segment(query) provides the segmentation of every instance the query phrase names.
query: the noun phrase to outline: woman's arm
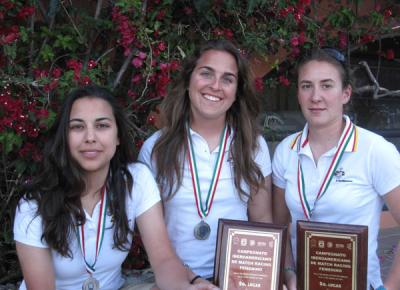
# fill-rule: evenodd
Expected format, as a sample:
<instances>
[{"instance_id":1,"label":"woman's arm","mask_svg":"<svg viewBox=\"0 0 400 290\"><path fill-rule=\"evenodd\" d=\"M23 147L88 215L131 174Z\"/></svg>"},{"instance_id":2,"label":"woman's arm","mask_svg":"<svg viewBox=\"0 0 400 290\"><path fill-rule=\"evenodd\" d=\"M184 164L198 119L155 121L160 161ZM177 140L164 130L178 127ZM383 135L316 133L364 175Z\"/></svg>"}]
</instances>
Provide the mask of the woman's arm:
<instances>
[{"instance_id":1,"label":"woman's arm","mask_svg":"<svg viewBox=\"0 0 400 290\"><path fill-rule=\"evenodd\" d=\"M274 185L273 186L273 193L272 197L273 201L273 219L275 224L284 225L289 226L290 220L290 213L287 207L285 199L285 190ZM296 283L296 279L295 266L293 262L292 252L290 240L290 232L288 227L288 231L286 245L285 268L285 281L287 289L292 290L297 290Z\"/></svg>"},{"instance_id":2,"label":"woman's arm","mask_svg":"<svg viewBox=\"0 0 400 290\"><path fill-rule=\"evenodd\" d=\"M189 284L190 278L186 269L176 255L169 241L162 214L162 210L161 203L159 202L153 206L137 218L137 222L141 237L156 277L156 281L159 288L163 290L172 289L176 290L181 289L213 290L218 288L208 282Z\"/></svg>"},{"instance_id":3,"label":"woman's arm","mask_svg":"<svg viewBox=\"0 0 400 290\"><path fill-rule=\"evenodd\" d=\"M248 202L248 216L250 221L272 223L272 210L271 205L272 207L271 194L271 175L267 175L269 176L264 177L264 184L259 188L258 192L254 194L252 193L250 198Z\"/></svg>"},{"instance_id":4,"label":"woman's arm","mask_svg":"<svg viewBox=\"0 0 400 290\"><path fill-rule=\"evenodd\" d=\"M42 248L31 246L18 242L16 242L17 253L22 271L26 286L28 290L55 290L55 278L53 266L51 256L50 249L46 248Z\"/></svg>"},{"instance_id":5,"label":"woman's arm","mask_svg":"<svg viewBox=\"0 0 400 290\"><path fill-rule=\"evenodd\" d=\"M387 278L384 284L387 290L391 290L400 289L400 242L397 246L395 257L391 268ZM387 194L385 196L385 201L392 215L400 226L400 185Z\"/></svg>"}]
</instances>

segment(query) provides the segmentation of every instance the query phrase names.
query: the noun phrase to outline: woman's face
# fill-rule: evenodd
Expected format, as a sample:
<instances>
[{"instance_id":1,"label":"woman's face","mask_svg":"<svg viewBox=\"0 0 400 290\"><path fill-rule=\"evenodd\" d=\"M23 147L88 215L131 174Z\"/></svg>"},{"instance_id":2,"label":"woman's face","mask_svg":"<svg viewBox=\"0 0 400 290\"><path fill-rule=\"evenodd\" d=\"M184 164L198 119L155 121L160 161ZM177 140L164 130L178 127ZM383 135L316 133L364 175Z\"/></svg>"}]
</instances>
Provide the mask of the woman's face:
<instances>
[{"instance_id":1,"label":"woman's face","mask_svg":"<svg viewBox=\"0 0 400 290\"><path fill-rule=\"evenodd\" d=\"M191 75L189 87L189 94L191 106L191 112L193 120L199 123L203 120L207 121L212 120L218 121L219 120L224 121L227 111L235 100L238 82L238 68L235 58L228 52L210 49L204 52L198 60L196 65Z\"/></svg>"},{"instance_id":2,"label":"woman's face","mask_svg":"<svg viewBox=\"0 0 400 290\"><path fill-rule=\"evenodd\" d=\"M349 101L351 94L351 86L343 87L341 76L337 68L332 64L325 61L318 61L312 60L300 67L298 77L298 98L301 109L305 118L311 127L324 127L342 120L343 110L343 105Z\"/></svg>"},{"instance_id":3,"label":"woman's face","mask_svg":"<svg viewBox=\"0 0 400 290\"><path fill-rule=\"evenodd\" d=\"M83 169L87 173L102 173L106 175L108 171L110 162L116 151L117 145L119 145L118 130L115 118L111 107L108 102L96 97L84 97L75 101L72 106L69 120L68 139L68 145L72 157Z\"/></svg>"}]
</instances>

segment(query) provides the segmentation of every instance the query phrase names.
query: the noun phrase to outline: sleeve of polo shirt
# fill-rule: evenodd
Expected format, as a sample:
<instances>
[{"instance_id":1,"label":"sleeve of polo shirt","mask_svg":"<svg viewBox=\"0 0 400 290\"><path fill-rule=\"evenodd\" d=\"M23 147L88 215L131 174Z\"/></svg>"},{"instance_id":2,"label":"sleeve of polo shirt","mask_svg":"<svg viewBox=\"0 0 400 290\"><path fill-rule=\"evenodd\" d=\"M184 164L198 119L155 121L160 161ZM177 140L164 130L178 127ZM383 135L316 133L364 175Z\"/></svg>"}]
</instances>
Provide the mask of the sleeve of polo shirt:
<instances>
[{"instance_id":1,"label":"sleeve of polo shirt","mask_svg":"<svg viewBox=\"0 0 400 290\"><path fill-rule=\"evenodd\" d=\"M372 181L375 188L379 195L384 195L400 185L400 155L398 151L394 145L383 138L379 138L373 145L371 149L369 167L372 172Z\"/></svg>"},{"instance_id":2,"label":"sleeve of polo shirt","mask_svg":"<svg viewBox=\"0 0 400 290\"><path fill-rule=\"evenodd\" d=\"M14 240L27 245L42 248L49 248L46 242L41 239L43 231L42 228L42 220L40 216L36 216L37 208L37 203L34 201L28 201L21 199L17 208L16 211L13 230L14 232Z\"/></svg>"},{"instance_id":3,"label":"sleeve of polo shirt","mask_svg":"<svg viewBox=\"0 0 400 290\"><path fill-rule=\"evenodd\" d=\"M287 166L286 162L287 162L286 158L290 152L288 151L290 150L286 141L287 140L285 140L280 143L277 146L274 153L272 165L272 169L273 173L272 176L272 181L274 185L280 188L284 189L286 186L286 181L284 177L285 172L286 168L285 165Z\"/></svg>"},{"instance_id":4,"label":"sleeve of polo shirt","mask_svg":"<svg viewBox=\"0 0 400 290\"><path fill-rule=\"evenodd\" d=\"M269 175L272 173L271 160L269 152L268 146L265 140L262 136L259 136L257 142L258 140L258 149L257 151L255 160L259 167L264 177Z\"/></svg>"},{"instance_id":5,"label":"sleeve of polo shirt","mask_svg":"<svg viewBox=\"0 0 400 290\"><path fill-rule=\"evenodd\" d=\"M139 163L134 166L138 166L135 169L136 171L134 175L134 183L132 193L135 197L134 199L135 203L134 204L136 208L136 217L140 216L143 213L149 209L158 202L160 201L160 195L158 187L149 169L144 165Z\"/></svg>"},{"instance_id":6,"label":"sleeve of polo shirt","mask_svg":"<svg viewBox=\"0 0 400 290\"><path fill-rule=\"evenodd\" d=\"M156 171L153 165L152 159L151 156L153 148L160 135L160 131L157 131L146 140L143 144L140 150L138 158L139 161L142 162L148 166L151 170L154 177L156 175Z\"/></svg>"}]
</instances>

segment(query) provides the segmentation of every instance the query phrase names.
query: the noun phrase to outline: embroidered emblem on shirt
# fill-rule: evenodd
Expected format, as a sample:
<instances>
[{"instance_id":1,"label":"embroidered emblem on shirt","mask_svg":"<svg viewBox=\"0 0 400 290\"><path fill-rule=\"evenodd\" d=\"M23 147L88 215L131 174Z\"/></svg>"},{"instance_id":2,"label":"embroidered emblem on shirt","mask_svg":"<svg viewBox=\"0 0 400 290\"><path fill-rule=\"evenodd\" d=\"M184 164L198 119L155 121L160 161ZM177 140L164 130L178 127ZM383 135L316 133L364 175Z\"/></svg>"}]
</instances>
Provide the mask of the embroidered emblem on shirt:
<instances>
[{"instance_id":1,"label":"embroidered emblem on shirt","mask_svg":"<svg viewBox=\"0 0 400 290\"><path fill-rule=\"evenodd\" d=\"M352 182L352 180L346 179L345 176L346 174L343 168L341 167L334 172L335 179L336 177L336 182Z\"/></svg>"}]
</instances>

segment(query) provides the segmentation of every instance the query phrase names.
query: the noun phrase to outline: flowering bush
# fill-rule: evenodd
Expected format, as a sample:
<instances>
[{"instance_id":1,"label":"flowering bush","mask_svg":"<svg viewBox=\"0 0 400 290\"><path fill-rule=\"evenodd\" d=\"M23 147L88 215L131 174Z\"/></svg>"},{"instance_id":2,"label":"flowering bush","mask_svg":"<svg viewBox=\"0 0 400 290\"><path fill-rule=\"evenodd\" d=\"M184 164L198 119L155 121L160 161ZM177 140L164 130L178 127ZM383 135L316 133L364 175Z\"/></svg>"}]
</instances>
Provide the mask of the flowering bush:
<instances>
[{"instance_id":1,"label":"flowering bush","mask_svg":"<svg viewBox=\"0 0 400 290\"><path fill-rule=\"evenodd\" d=\"M290 84L289 69L303 49L316 45L328 45L351 51L386 35L397 20L398 7L390 1L384 1L369 14L357 14L353 6L363 7L360 1L344 6L337 1L253 0L249 1L231 0L227 1L213 0L194 1L182 0L119 0L75 3L55 0L42 1L0 0L0 127L1 173L0 190L0 219L3 229L0 238L0 261L14 251L11 235L13 211L17 198L16 185L33 174L41 157L41 149L48 129L53 123L59 104L70 89L80 85L95 83L109 87L129 111L138 131L138 148L157 122L156 114L148 115L167 93L168 86L180 66L181 60L194 49L195 44L204 39L217 38L230 39L239 45L243 54L251 60L258 58L265 62L263 73L258 75L256 86L260 93L272 86ZM0 267L0 283L20 277L15 263L10 262ZM388 59L395 59L396 55L393 50L378 53ZM284 60L288 65L281 65Z\"/></svg>"}]
</instances>

